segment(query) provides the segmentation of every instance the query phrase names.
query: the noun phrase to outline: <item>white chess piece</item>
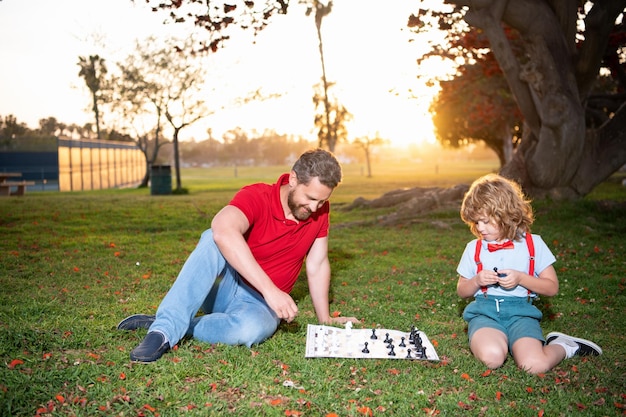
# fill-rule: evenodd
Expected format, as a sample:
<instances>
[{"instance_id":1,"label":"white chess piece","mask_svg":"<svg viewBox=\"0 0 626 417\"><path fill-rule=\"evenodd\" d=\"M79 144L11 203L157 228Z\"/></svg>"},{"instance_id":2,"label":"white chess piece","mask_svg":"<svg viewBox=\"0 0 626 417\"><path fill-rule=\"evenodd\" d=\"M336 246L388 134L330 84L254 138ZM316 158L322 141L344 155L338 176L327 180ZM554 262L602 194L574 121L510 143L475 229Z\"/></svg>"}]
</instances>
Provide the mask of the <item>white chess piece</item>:
<instances>
[{"instance_id":1,"label":"white chess piece","mask_svg":"<svg viewBox=\"0 0 626 417\"><path fill-rule=\"evenodd\" d=\"M349 321L345 323L345 327L346 333L347 336L351 336L352 332L352 328L353 326L351 321Z\"/></svg>"}]
</instances>

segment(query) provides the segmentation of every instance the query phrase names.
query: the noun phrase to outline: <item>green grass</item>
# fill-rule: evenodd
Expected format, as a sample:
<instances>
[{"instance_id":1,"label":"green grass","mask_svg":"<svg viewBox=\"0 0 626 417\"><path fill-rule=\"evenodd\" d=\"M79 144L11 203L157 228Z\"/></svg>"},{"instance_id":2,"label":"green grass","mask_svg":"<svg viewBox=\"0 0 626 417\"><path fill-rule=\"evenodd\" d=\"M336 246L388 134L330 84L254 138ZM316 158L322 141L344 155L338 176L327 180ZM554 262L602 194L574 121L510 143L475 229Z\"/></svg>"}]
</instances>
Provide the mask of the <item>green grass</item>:
<instances>
[{"instance_id":1,"label":"green grass","mask_svg":"<svg viewBox=\"0 0 626 417\"><path fill-rule=\"evenodd\" d=\"M456 163L434 172L432 167L374 165L374 178L363 177L360 166L346 166L344 181L334 194L332 221L335 226L371 219L370 227L337 227L331 231L330 255L333 267L332 310L362 318L364 327L376 326L404 330L415 324L436 343L441 362L304 358L306 326L316 321L305 283L299 280L293 294L302 312L294 323L281 326L275 336L253 349L206 344L187 339L156 363L147 365L132 364L127 356L146 332L116 332L115 325L128 314L154 312L203 230L209 226L212 217L241 185L258 180L273 182L287 167L240 168L236 179L231 169L183 170L183 184L191 194L176 196L150 196L147 189L73 193L30 193L22 198L0 199L0 288L0 416L176 416L180 415L303 416L424 415L467 416L609 416L622 415L626 406L626 348L624 319L626 311L626 191L617 181L607 182L582 201L565 203L539 201L533 204L538 218L533 231L542 235L555 254L561 286L557 296L540 300L546 332L555 330L592 339L605 349L603 357L568 359L546 374L534 377L517 369L511 360L487 375L485 367L470 355L461 313L466 302L456 297L456 265L466 242L472 238L456 211L438 211L409 226L384 228L375 225L377 211L343 211L343 206L359 196L373 198L398 187L450 185L471 180L495 168L494 164ZM282 386L285 380L292 381L303 389Z\"/></svg>"}]
</instances>

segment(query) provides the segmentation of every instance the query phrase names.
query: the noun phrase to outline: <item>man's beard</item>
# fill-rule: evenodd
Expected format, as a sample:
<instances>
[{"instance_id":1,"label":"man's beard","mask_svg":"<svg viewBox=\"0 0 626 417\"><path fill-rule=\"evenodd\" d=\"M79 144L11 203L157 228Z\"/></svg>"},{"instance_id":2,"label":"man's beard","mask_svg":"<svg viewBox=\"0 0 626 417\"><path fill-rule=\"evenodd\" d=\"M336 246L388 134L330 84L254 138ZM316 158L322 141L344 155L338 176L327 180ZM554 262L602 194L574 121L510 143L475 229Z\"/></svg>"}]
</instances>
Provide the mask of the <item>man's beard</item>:
<instances>
[{"instance_id":1,"label":"man's beard","mask_svg":"<svg viewBox=\"0 0 626 417\"><path fill-rule=\"evenodd\" d=\"M303 205L298 205L293 199L294 191L290 191L288 195L288 206L292 214L296 220L301 221L305 221L310 217L312 213L308 207Z\"/></svg>"}]
</instances>

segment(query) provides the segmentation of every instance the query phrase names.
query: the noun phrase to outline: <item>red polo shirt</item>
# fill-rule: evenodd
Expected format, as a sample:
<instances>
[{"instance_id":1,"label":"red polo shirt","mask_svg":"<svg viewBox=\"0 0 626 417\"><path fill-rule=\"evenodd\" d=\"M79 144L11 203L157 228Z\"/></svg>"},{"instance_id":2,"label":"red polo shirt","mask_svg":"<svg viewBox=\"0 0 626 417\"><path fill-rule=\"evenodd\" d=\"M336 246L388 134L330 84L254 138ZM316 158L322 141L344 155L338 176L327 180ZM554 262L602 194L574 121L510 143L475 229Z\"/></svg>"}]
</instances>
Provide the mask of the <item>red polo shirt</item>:
<instances>
[{"instance_id":1,"label":"red polo shirt","mask_svg":"<svg viewBox=\"0 0 626 417\"><path fill-rule=\"evenodd\" d=\"M247 217L250 227L244 236L250 248L253 255L262 268L279 288L288 293L292 290L302 267L305 258L315 239L327 236L329 227L329 201L306 220L298 223L285 218L280 199L280 186L288 183L289 174L283 174L274 185L260 183L245 186L235 195L229 204L239 208Z\"/></svg>"}]
</instances>

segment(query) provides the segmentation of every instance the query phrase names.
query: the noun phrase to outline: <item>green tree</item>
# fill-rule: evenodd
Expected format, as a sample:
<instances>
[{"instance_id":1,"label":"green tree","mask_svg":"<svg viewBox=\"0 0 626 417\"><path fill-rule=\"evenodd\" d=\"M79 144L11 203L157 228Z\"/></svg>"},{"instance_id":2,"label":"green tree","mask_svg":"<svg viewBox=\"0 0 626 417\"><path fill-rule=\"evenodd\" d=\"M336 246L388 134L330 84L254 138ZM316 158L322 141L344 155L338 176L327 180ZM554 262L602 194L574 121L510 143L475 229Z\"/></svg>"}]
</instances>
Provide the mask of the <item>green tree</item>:
<instances>
[{"instance_id":1,"label":"green tree","mask_svg":"<svg viewBox=\"0 0 626 417\"><path fill-rule=\"evenodd\" d=\"M54 136L60 127L60 123L58 121L55 117L47 117L49 118L40 119L39 122L39 130L38 128L40 134L46 136Z\"/></svg>"},{"instance_id":2,"label":"green tree","mask_svg":"<svg viewBox=\"0 0 626 417\"><path fill-rule=\"evenodd\" d=\"M460 49L468 49L467 44L473 50L482 52L472 56L471 62L459 66L453 76L440 81L440 91L431 104L430 109L437 139L443 146L457 148L473 142L481 141L497 154L501 167L512 159L514 148L519 144L522 125L522 116L493 54L488 50L488 39L479 31L471 31L461 34L450 41L454 45L461 45ZM507 37L517 43L512 31L507 31Z\"/></svg>"},{"instance_id":3,"label":"green tree","mask_svg":"<svg viewBox=\"0 0 626 417\"><path fill-rule=\"evenodd\" d=\"M29 131L27 124L18 122L16 117L13 115L8 115L3 118L5 119L0 118L0 135L3 140L9 140L17 137L26 135Z\"/></svg>"}]
</instances>

